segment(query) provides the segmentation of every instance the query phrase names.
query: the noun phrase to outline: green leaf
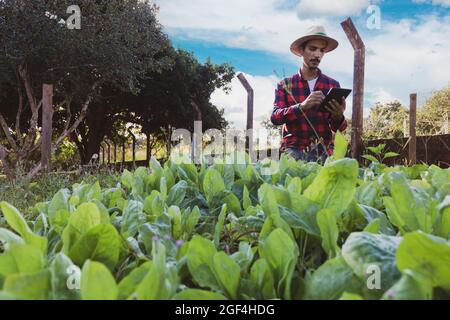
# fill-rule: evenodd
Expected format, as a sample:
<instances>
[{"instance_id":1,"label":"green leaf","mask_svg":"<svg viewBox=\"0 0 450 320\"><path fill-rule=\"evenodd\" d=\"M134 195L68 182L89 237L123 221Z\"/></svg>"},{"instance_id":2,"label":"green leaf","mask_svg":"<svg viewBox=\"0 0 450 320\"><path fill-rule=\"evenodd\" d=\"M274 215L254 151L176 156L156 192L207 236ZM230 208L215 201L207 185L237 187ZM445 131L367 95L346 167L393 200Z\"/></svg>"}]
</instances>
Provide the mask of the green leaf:
<instances>
[{"instance_id":1,"label":"green leaf","mask_svg":"<svg viewBox=\"0 0 450 320\"><path fill-rule=\"evenodd\" d=\"M421 230L428 233L433 233L433 229L434 223L438 215L437 205L431 198L429 194L424 191L411 186L403 175L396 172L389 173L389 178L391 182L391 197L385 197L383 198L387 213L391 222L400 229L403 233L411 231Z\"/></svg>"},{"instance_id":2,"label":"green leaf","mask_svg":"<svg viewBox=\"0 0 450 320\"><path fill-rule=\"evenodd\" d=\"M363 300L363 299L359 294L355 294L344 292L340 298L339 300Z\"/></svg>"},{"instance_id":3,"label":"green leaf","mask_svg":"<svg viewBox=\"0 0 450 320\"><path fill-rule=\"evenodd\" d=\"M408 269L420 274L431 281L432 287L441 287L450 291L450 243L441 238L436 237L419 232L413 232L405 235L401 243L397 252L397 262L398 268L402 271Z\"/></svg>"},{"instance_id":4,"label":"green leaf","mask_svg":"<svg viewBox=\"0 0 450 320\"><path fill-rule=\"evenodd\" d=\"M321 204L322 208L329 208L338 216L347 208L353 199L356 191L356 184L358 176L358 164L356 160L352 159L342 159L330 163L323 167L310 186L305 190L304 195L307 198L317 203Z\"/></svg>"},{"instance_id":5,"label":"green leaf","mask_svg":"<svg viewBox=\"0 0 450 320\"><path fill-rule=\"evenodd\" d=\"M8 251L1 255L0 256L0 276L6 276L11 274L20 273L31 273L39 271L45 267L45 260L41 250L33 246L26 244L11 244Z\"/></svg>"},{"instance_id":6,"label":"green leaf","mask_svg":"<svg viewBox=\"0 0 450 320\"><path fill-rule=\"evenodd\" d=\"M377 219L375 219L365 227L363 231L365 232L377 234L378 233L380 233L381 225L381 221L378 217Z\"/></svg>"},{"instance_id":7,"label":"green leaf","mask_svg":"<svg viewBox=\"0 0 450 320\"><path fill-rule=\"evenodd\" d=\"M41 271L33 273L29 273L15 274L11 275L6 278L3 286L3 290L8 293L18 297L25 300L44 300L48 299L48 295L50 291L50 278L49 271L46 269Z\"/></svg>"},{"instance_id":8,"label":"green leaf","mask_svg":"<svg viewBox=\"0 0 450 320\"><path fill-rule=\"evenodd\" d=\"M275 299L277 296L273 275L266 260L264 259L258 259L253 265L251 269L251 275L250 273L251 280L255 288L254 294L256 295L255 298L268 300L269 299Z\"/></svg>"},{"instance_id":9,"label":"green leaf","mask_svg":"<svg viewBox=\"0 0 450 320\"><path fill-rule=\"evenodd\" d=\"M334 153L333 155L335 160L339 160L345 157L347 153L348 142L347 142L345 138L340 131L337 131L335 136L335 140L334 145L335 145L334 149Z\"/></svg>"},{"instance_id":10,"label":"green leaf","mask_svg":"<svg viewBox=\"0 0 450 320\"><path fill-rule=\"evenodd\" d=\"M8 250L8 246L12 244L25 244L25 242L21 237L10 231L8 229L0 228L0 242L4 243L5 248L6 252Z\"/></svg>"},{"instance_id":11,"label":"green leaf","mask_svg":"<svg viewBox=\"0 0 450 320\"><path fill-rule=\"evenodd\" d=\"M133 293L146 276L151 269L153 265L153 261L149 261L136 268L131 271L129 275L128 275L119 283L118 287L119 295L117 299L122 300L130 298Z\"/></svg>"},{"instance_id":12,"label":"green leaf","mask_svg":"<svg viewBox=\"0 0 450 320\"><path fill-rule=\"evenodd\" d=\"M2 211L9 226L20 235L24 239L26 243L36 247L40 249L44 255L47 251L47 244L48 242L46 238L34 234L28 225L26 221L17 209L11 205L6 202L0 202L0 208Z\"/></svg>"},{"instance_id":13,"label":"green leaf","mask_svg":"<svg viewBox=\"0 0 450 320\"><path fill-rule=\"evenodd\" d=\"M367 155L363 155L362 157L370 161L375 163L379 163L379 160L374 157L375 156Z\"/></svg>"},{"instance_id":14,"label":"green leaf","mask_svg":"<svg viewBox=\"0 0 450 320\"><path fill-rule=\"evenodd\" d=\"M126 239L130 237L134 237L137 233L140 226L146 222L146 216L143 212L143 206L142 202L137 201L133 200L129 200L123 211L120 230L123 237Z\"/></svg>"},{"instance_id":15,"label":"green leaf","mask_svg":"<svg viewBox=\"0 0 450 320\"><path fill-rule=\"evenodd\" d=\"M95 204L91 203L82 203L77 209L74 213L70 216L68 224L64 230L62 235L63 247L63 251L67 256L71 248L82 236L84 234L92 228L100 224L101 222L101 214L98 208Z\"/></svg>"},{"instance_id":16,"label":"green leaf","mask_svg":"<svg viewBox=\"0 0 450 320\"><path fill-rule=\"evenodd\" d=\"M310 276L306 277L305 284L305 290L304 299L309 300L334 300L339 298L346 292L359 293L363 284L353 272L352 268L350 268L342 257L336 257L338 258L331 259L327 261L322 265Z\"/></svg>"},{"instance_id":17,"label":"green leaf","mask_svg":"<svg viewBox=\"0 0 450 320\"><path fill-rule=\"evenodd\" d=\"M369 280L370 272L374 266L380 269L381 291L383 292L390 288L400 277L400 273L396 265L395 254L402 238L362 232L358 232L350 235L342 247L342 254L347 264L352 268L354 272L361 280L365 282ZM380 292L375 290L375 293L382 293Z\"/></svg>"},{"instance_id":18,"label":"green leaf","mask_svg":"<svg viewBox=\"0 0 450 320\"><path fill-rule=\"evenodd\" d=\"M224 296L218 293L214 292L197 289L186 289L181 292L177 294L173 297L173 300L228 300Z\"/></svg>"},{"instance_id":19,"label":"green leaf","mask_svg":"<svg viewBox=\"0 0 450 320\"><path fill-rule=\"evenodd\" d=\"M330 209L324 209L319 211L317 215L317 222L320 229L322 240L322 246L327 255L329 259L336 257L339 253L340 249L337 243L338 238L339 234L339 229L338 229L336 216Z\"/></svg>"},{"instance_id":20,"label":"green leaf","mask_svg":"<svg viewBox=\"0 0 450 320\"><path fill-rule=\"evenodd\" d=\"M231 257L240 267L243 273L247 273L250 266L253 261L254 254L250 245L246 242L240 242L239 246L239 250L231 255Z\"/></svg>"},{"instance_id":21,"label":"green leaf","mask_svg":"<svg viewBox=\"0 0 450 320\"><path fill-rule=\"evenodd\" d=\"M394 152L389 152L385 154L383 158L385 159L392 158L399 156L399 154Z\"/></svg>"},{"instance_id":22,"label":"green leaf","mask_svg":"<svg viewBox=\"0 0 450 320\"><path fill-rule=\"evenodd\" d=\"M57 300L78 300L80 297L80 291L74 288L70 289L68 285L69 281L71 280L70 277L76 277L82 274L80 270L77 266L76 267L70 259L62 253L58 253L50 265L49 269L50 273L50 279L51 287L52 299Z\"/></svg>"},{"instance_id":23,"label":"green leaf","mask_svg":"<svg viewBox=\"0 0 450 320\"><path fill-rule=\"evenodd\" d=\"M223 252L217 252L213 258L213 269L215 273L216 278L221 286L231 299L238 300L238 291L240 280L240 268L238 264L231 258Z\"/></svg>"},{"instance_id":24,"label":"green leaf","mask_svg":"<svg viewBox=\"0 0 450 320\"><path fill-rule=\"evenodd\" d=\"M211 167L207 169L204 179L203 184L203 190L207 198L209 199L220 194L221 193L225 190L225 185L223 179L218 171Z\"/></svg>"},{"instance_id":25,"label":"green leaf","mask_svg":"<svg viewBox=\"0 0 450 320\"><path fill-rule=\"evenodd\" d=\"M213 290L221 290L216 280L213 270L213 259L216 249L212 242L197 235L195 235L189 243L189 248L187 254L188 269L193 278L196 283L202 287L207 287Z\"/></svg>"},{"instance_id":26,"label":"green leaf","mask_svg":"<svg viewBox=\"0 0 450 320\"><path fill-rule=\"evenodd\" d=\"M433 289L429 280L425 278L419 274L407 269L403 271L401 279L397 282L383 295L383 300L431 300L433 296Z\"/></svg>"},{"instance_id":27,"label":"green leaf","mask_svg":"<svg viewBox=\"0 0 450 320\"><path fill-rule=\"evenodd\" d=\"M153 264L148 273L136 289L135 293L135 297L140 300L169 300L175 293L179 284L178 271L176 265L166 263L165 246L159 242L156 242L156 246L154 246L152 252Z\"/></svg>"},{"instance_id":28,"label":"green leaf","mask_svg":"<svg viewBox=\"0 0 450 320\"><path fill-rule=\"evenodd\" d=\"M171 206L168 210L168 214L172 219L172 235L174 239L180 239L182 235L182 230L181 213L180 208L176 206Z\"/></svg>"},{"instance_id":29,"label":"green leaf","mask_svg":"<svg viewBox=\"0 0 450 320\"><path fill-rule=\"evenodd\" d=\"M107 266L112 272L118 262L120 253L121 244L119 235L116 229L111 225L104 224L92 228L77 240L70 250L68 255L77 265L82 266L88 259L100 262Z\"/></svg>"},{"instance_id":30,"label":"green leaf","mask_svg":"<svg viewBox=\"0 0 450 320\"><path fill-rule=\"evenodd\" d=\"M244 185L243 194L243 206L244 210L247 210L248 207L252 206L252 202L250 198L249 192L247 186Z\"/></svg>"},{"instance_id":31,"label":"green leaf","mask_svg":"<svg viewBox=\"0 0 450 320\"><path fill-rule=\"evenodd\" d=\"M47 212L50 223L55 229L58 234L60 234L68 222L70 214L70 205L69 207L70 191L67 189L62 189L55 194L49 204Z\"/></svg>"},{"instance_id":32,"label":"green leaf","mask_svg":"<svg viewBox=\"0 0 450 320\"><path fill-rule=\"evenodd\" d=\"M81 281L81 296L83 300L116 300L118 296L118 288L113 276L111 274L107 267L101 263L93 261L87 260L82 268Z\"/></svg>"},{"instance_id":33,"label":"green leaf","mask_svg":"<svg viewBox=\"0 0 450 320\"><path fill-rule=\"evenodd\" d=\"M198 207L197 206L193 208L193 210L188 213L185 213L182 217L182 223L184 232L188 238L191 234L192 234L200 218L200 211Z\"/></svg>"},{"instance_id":34,"label":"green leaf","mask_svg":"<svg viewBox=\"0 0 450 320\"><path fill-rule=\"evenodd\" d=\"M394 228L389 221L384 213L374 208L360 204L356 206L356 210L362 215L363 215L366 220L370 224L375 221L378 220L380 221L380 228L379 232L386 235L395 235L395 232L396 233Z\"/></svg>"},{"instance_id":35,"label":"green leaf","mask_svg":"<svg viewBox=\"0 0 450 320\"><path fill-rule=\"evenodd\" d=\"M223 204L221 211L218 217L218 220L215 227L214 238L214 245L217 249L219 248L222 231L224 224L227 212L227 205L225 204Z\"/></svg>"},{"instance_id":36,"label":"green leaf","mask_svg":"<svg viewBox=\"0 0 450 320\"><path fill-rule=\"evenodd\" d=\"M174 205L176 206L180 206L186 195L188 184L185 180L181 180L170 189L167 199L166 203L170 206Z\"/></svg>"},{"instance_id":37,"label":"green leaf","mask_svg":"<svg viewBox=\"0 0 450 320\"><path fill-rule=\"evenodd\" d=\"M227 205L227 212L232 213L233 213L238 216L242 215L241 214L241 209L240 202L236 195L230 192L221 200Z\"/></svg>"},{"instance_id":38,"label":"green leaf","mask_svg":"<svg viewBox=\"0 0 450 320\"><path fill-rule=\"evenodd\" d=\"M438 235L446 239L450 239L450 195L448 195L441 204L439 208L440 212L440 221L438 221L437 232Z\"/></svg>"},{"instance_id":39,"label":"green leaf","mask_svg":"<svg viewBox=\"0 0 450 320\"><path fill-rule=\"evenodd\" d=\"M278 228L271 233L265 240L263 244L261 245L260 250L261 257L265 259L274 276L274 281L276 285L278 295L286 299L290 299L291 295L291 283L295 266L298 258L299 252L297 245L283 230Z\"/></svg>"}]
</instances>

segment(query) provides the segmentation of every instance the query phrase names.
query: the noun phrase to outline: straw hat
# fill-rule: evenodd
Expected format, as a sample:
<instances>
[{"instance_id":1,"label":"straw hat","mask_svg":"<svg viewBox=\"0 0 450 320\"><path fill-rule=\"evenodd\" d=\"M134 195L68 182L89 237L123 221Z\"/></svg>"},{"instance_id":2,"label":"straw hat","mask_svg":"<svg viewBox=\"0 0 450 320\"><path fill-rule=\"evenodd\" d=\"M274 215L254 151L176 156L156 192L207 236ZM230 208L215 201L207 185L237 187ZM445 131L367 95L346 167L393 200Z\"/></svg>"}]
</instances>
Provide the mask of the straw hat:
<instances>
[{"instance_id":1,"label":"straw hat","mask_svg":"<svg viewBox=\"0 0 450 320\"><path fill-rule=\"evenodd\" d=\"M337 48L339 44L334 38L328 37L323 26L314 26L308 29L306 34L293 42L290 47L291 52L298 56L302 56L300 52L300 48L302 44L306 42L311 40L318 39L325 40L327 43L327 47L325 48L325 52L329 52Z\"/></svg>"}]
</instances>

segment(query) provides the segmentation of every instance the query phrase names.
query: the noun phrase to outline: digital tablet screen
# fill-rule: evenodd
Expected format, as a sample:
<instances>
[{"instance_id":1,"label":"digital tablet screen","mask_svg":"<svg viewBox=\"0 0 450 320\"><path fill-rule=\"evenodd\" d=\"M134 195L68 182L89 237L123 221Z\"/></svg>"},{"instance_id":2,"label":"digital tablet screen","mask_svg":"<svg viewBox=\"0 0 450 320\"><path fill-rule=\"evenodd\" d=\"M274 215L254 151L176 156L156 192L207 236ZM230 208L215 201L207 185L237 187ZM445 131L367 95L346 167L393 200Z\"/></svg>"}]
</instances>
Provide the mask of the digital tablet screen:
<instances>
[{"instance_id":1,"label":"digital tablet screen","mask_svg":"<svg viewBox=\"0 0 450 320\"><path fill-rule=\"evenodd\" d=\"M351 89L337 88L331 88L320 106L319 105L318 111L324 112L328 112L325 108L326 105L334 99L339 102L340 100L341 102L342 97L347 98L351 92L352 91Z\"/></svg>"}]
</instances>

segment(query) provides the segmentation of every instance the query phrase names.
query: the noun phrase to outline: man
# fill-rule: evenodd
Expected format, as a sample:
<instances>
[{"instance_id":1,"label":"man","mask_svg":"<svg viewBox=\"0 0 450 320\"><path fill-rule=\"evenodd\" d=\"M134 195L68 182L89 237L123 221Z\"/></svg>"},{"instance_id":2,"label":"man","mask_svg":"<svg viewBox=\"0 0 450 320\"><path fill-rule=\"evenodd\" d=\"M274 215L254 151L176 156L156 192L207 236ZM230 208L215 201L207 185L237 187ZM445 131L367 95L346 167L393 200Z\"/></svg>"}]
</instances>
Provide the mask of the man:
<instances>
[{"instance_id":1,"label":"man","mask_svg":"<svg viewBox=\"0 0 450 320\"><path fill-rule=\"evenodd\" d=\"M322 26L313 26L306 35L293 42L290 48L292 53L303 58L303 64L299 72L291 77L285 79L279 83L275 93L274 108L271 117L271 122L275 125L283 125L281 151L290 155L297 160L324 162L328 155L333 154L333 132L346 130L347 124L344 115L346 105L344 97L341 101L332 100L321 113L318 109L330 88L340 87L339 82L323 74L318 67L325 54L337 48L339 42L327 36Z\"/></svg>"}]
</instances>

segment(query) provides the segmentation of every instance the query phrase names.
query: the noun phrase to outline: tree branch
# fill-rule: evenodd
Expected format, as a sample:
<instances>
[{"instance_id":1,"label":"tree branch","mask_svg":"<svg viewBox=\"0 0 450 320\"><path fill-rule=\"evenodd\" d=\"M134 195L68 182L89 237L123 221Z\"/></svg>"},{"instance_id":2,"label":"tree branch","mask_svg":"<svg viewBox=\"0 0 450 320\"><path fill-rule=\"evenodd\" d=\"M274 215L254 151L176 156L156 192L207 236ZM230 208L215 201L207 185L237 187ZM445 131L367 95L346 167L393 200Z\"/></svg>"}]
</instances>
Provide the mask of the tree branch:
<instances>
[{"instance_id":1,"label":"tree branch","mask_svg":"<svg viewBox=\"0 0 450 320\"><path fill-rule=\"evenodd\" d=\"M95 89L99 86L100 82L101 81L96 81L91 88L91 92L88 96L80 112L80 115L76 121L69 128L64 130L62 134L58 138L56 142L52 148L52 154L69 134L74 131L85 118L87 114L87 110L93 98L93 96Z\"/></svg>"},{"instance_id":2,"label":"tree branch","mask_svg":"<svg viewBox=\"0 0 450 320\"><path fill-rule=\"evenodd\" d=\"M22 139L20 127L20 120L23 109L23 99L20 79L16 72L16 74L18 83L18 88L19 105L18 110L16 116L16 122L15 124L17 139L20 146L22 143Z\"/></svg>"},{"instance_id":3,"label":"tree branch","mask_svg":"<svg viewBox=\"0 0 450 320\"><path fill-rule=\"evenodd\" d=\"M0 114L0 124L4 132L9 144L10 144L14 151L18 152L18 147L15 141L10 132L9 126L8 125L2 114Z\"/></svg>"}]
</instances>

